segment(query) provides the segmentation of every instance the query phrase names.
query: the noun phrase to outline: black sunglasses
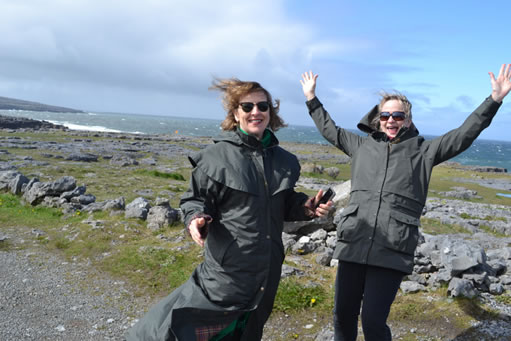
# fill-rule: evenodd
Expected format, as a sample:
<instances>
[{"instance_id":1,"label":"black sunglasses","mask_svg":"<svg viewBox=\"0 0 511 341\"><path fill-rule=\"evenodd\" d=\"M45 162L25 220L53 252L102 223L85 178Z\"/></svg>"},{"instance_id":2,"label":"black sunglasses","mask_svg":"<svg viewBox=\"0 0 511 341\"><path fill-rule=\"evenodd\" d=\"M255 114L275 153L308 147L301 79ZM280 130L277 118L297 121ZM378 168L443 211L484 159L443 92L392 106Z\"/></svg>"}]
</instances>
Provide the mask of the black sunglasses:
<instances>
[{"instance_id":1,"label":"black sunglasses","mask_svg":"<svg viewBox=\"0 0 511 341\"><path fill-rule=\"evenodd\" d=\"M402 121L406 118L406 114L405 113L400 111L389 113L391 112L381 112L380 115L380 120L385 121L387 121L392 115L392 117L394 120L395 121Z\"/></svg>"},{"instance_id":2,"label":"black sunglasses","mask_svg":"<svg viewBox=\"0 0 511 341\"><path fill-rule=\"evenodd\" d=\"M258 111L264 112L268 111L269 107L269 103L266 101L260 101L262 102L255 103L247 102L243 102L239 104L244 112L246 113L250 113L253 110L254 106L258 106L256 107L260 110Z\"/></svg>"}]
</instances>

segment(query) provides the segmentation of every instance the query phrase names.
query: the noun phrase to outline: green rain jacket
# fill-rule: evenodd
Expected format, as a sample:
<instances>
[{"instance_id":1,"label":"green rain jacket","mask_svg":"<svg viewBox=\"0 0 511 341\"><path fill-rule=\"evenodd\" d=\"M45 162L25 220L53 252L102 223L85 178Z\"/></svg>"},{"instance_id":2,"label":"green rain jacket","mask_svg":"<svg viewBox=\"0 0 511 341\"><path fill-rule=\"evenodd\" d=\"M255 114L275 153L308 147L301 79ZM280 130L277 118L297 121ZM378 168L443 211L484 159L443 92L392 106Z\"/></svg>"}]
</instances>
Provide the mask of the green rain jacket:
<instances>
[{"instance_id":1,"label":"green rain jacket","mask_svg":"<svg viewBox=\"0 0 511 341\"><path fill-rule=\"evenodd\" d=\"M413 124L409 128L403 127L392 141L386 135L371 126L372 119L379 114L377 105L360 121L357 127L369 136L360 136L337 126L316 97L306 103L310 114L323 137L352 158L351 167L351 191L349 203L343 212L337 230L337 243L333 257L345 261L394 269L410 274L413 269L414 253L418 242L420 218L426 200L431 173L434 166L455 156L467 149L483 130L490 124L500 105L489 96L465 121L460 127L432 140L425 140L419 133Z\"/></svg>"},{"instance_id":2,"label":"green rain jacket","mask_svg":"<svg viewBox=\"0 0 511 341\"><path fill-rule=\"evenodd\" d=\"M128 334L128 340L195 340L194 329L202 326L232 321L244 312L258 310L263 304L269 316L280 277L280 270L285 255L281 237L284 221L307 220L303 206L308 198L306 194L295 192L294 187L300 175L300 166L296 156L279 147L277 138L271 132L271 142L265 149L256 138L239 132L225 132L213 145L189 157L193 168L190 187L180 200L186 227L195 217L208 216L212 218L205 243L204 260L195 270L190 279L151 309L146 315ZM259 340L266 317L257 322L248 324L241 340Z\"/></svg>"}]
</instances>

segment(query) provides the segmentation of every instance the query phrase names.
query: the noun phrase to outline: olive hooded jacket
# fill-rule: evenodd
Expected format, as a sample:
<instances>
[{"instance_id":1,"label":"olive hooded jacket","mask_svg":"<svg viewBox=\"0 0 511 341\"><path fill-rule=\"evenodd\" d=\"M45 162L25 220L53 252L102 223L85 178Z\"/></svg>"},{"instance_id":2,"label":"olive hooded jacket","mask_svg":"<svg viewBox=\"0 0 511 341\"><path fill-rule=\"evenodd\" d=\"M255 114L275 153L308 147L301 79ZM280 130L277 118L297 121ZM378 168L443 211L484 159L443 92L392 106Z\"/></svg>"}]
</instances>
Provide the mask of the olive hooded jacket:
<instances>
[{"instance_id":1,"label":"olive hooded jacket","mask_svg":"<svg viewBox=\"0 0 511 341\"><path fill-rule=\"evenodd\" d=\"M280 271L284 256L284 249L281 237L284 221L308 220L303 206L308 198L306 194L295 192L294 187L300 175L300 166L296 157L278 146L278 141L272 132L269 146L265 148L257 138L238 132L227 132L212 145L188 158L193 166L190 188L180 200L186 226L196 217L211 217L205 244L204 261L197 267L189 280L156 305L128 334L128 340L195 340L194 329L235 319L243 312L265 309L259 316L257 311L251 315L243 336L242 340L260 340L264 323L271 311L280 276Z\"/></svg>"},{"instance_id":2,"label":"olive hooded jacket","mask_svg":"<svg viewBox=\"0 0 511 341\"><path fill-rule=\"evenodd\" d=\"M434 166L453 157L467 149L483 130L490 124L500 105L489 96L465 121L461 126L439 137L429 140L423 138L412 123L409 128L402 127L395 139L389 140L386 135L371 125L372 120L379 114L377 105L359 122L358 128L369 135L361 136L338 127L316 97L306 103L310 114L323 137L351 157L351 191L349 203L343 212L337 230L337 243L333 258L345 261L394 269L410 274L413 269L414 252L418 243L420 218L426 200L431 173Z\"/></svg>"}]
</instances>

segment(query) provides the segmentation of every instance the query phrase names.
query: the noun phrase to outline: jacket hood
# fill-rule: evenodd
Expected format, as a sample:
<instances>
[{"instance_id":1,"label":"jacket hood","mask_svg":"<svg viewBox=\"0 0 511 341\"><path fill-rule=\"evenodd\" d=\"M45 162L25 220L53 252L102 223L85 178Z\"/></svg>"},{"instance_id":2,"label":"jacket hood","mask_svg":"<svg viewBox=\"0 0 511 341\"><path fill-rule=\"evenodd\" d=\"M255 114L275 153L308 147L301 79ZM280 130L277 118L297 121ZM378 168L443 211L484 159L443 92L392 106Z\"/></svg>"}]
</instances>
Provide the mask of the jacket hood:
<instances>
[{"instance_id":1,"label":"jacket hood","mask_svg":"<svg viewBox=\"0 0 511 341\"><path fill-rule=\"evenodd\" d=\"M379 127L373 125L372 123L373 119L379 115L378 105L375 105L360 121L357 125L358 129L368 134L372 134L379 131ZM406 128L402 128L400 132L403 131L412 131L416 135L420 134L418 130L412 121L410 127Z\"/></svg>"}]
</instances>

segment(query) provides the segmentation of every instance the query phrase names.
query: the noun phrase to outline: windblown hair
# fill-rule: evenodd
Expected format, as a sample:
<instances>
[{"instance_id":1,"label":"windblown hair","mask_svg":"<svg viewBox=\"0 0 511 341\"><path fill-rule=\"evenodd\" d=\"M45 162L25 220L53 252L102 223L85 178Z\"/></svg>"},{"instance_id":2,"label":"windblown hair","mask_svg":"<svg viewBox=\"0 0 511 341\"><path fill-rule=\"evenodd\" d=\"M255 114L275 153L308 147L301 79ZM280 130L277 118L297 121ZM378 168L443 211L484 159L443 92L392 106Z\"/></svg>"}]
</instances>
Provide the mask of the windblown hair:
<instances>
[{"instance_id":1,"label":"windblown hair","mask_svg":"<svg viewBox=\"0 0 511 341\"><path fill-rule=\"evenodd\" d=\"M276 131L281 128L287 126L278 114L280 105L280 101L277 99L273 101L271 94L257 82L249 81L242 81L236 78L232 78L228 79L214 79L209 89L223 92L222 101L224 108L227 112L227 116L221 124L221 129L228 131L233 131L237 129L237 123L235 119L235 111L239 108L241 98L250 93L261 92L265 94L269 104L270 116L269 127L272 131Z\"/></svg>"},{"instance_id":2,"label":"windblown hair","mask_svg":"<svg viewBox=\"0 0 511 341\"><path fill-rule=\"evenodd\" d=\"M387 101L394 100L400 101L402 105L407 119L412 120L412 104L405 95L396 91L392 93L388 93L383 90L380 94L380 102L378 106L378 114L372 119L371 124L376 130L380 130L380 121L379 114L383 106Z\"/></svg>"}]
</instances>

